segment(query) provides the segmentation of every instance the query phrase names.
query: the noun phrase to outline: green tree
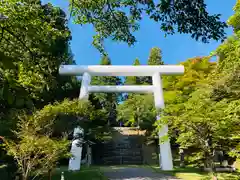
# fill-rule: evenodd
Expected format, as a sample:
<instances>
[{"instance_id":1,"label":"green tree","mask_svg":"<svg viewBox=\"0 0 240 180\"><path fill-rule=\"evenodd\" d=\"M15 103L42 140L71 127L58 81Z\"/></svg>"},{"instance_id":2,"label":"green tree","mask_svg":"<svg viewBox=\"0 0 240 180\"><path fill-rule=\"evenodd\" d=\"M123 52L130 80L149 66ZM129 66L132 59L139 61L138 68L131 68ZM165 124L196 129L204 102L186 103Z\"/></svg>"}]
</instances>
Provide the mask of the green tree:
<instances>
[{"instance_id":1,"label":"green tree","mask_svg":"<svg viewBox=\"0 0 240 180\"><path fill-rule=\"evenodd\" d=\"M186 132L178 127L181 127L181 122L186 119L179 119L185 112L185 103L191 98L191 94L204 84L209 82L205 82L207 77L214 71L216 67L216 63L210 61L210 57L194 57L196 58L191 58L181 63L185 67L185 71L184 75L178 76L163 76L164 99L166 106L162 115L162 121L169 124L169 136L171 137L172 143L179 144L179 142L176 142L183 132L184 133ZM188 150L180 146L181 151L183 151L182 156L182 160L181 165L184 165L184 154L185 154L183 150Z\"/></svg>"},{"instance_id":2,"label":"green tree","mask_svg":"<svg viewBox=\"0 0 240 180\"><path fill-rule=\"evenodd\" d=\"M155 109L155 107L152 94L133 94L130 96L117 107L118 116L118 121L120 121L125 125L123 126L132 127L136 127L142 130L146 131L145 137L147 141L145 142L148 144L154 144L156 148L156 154L158 154L158 151L159 141L156 141L156 129L155 124L156 120L156 116L159 112Z\"/></svg>"},{"instance_id":3,"label":"green tree","mask_svg":"<svg viewBox=\"0 0 240 180\"><path fill-rule=\"evenodd\" d=\"M124 84L129 85L137 85L141 84L141 80L140 77L133 76L129 76L125 78L125 80ZM140 59L136 58L133 64L135 66L141 65L139 60Z\"/></svg>"},{"instance_id":4,"label":"green tree","mask_svg":"<svg viewBox=\"0 0 240 180\"><path fill-rule=\"evenodd\" d=\"M228 38L225 42L220 45L214 53L214 54L218 56L218 67L212 79L214 79L211 91L211 97L210 95L211 100L219 102L223 101L227 101L228 105L225 110L228 115L226 120L228 125L230 123L232 131L228 135L226 131L226 134L233 139L225 142L232 148L228 151L231 156L239 158L240 146L240 129L231 121L234 121L239 124L240 123L239 112L240 83L239 85L240 79L240 74L239 67L240 69L239 50L238 52L240 39L239 32L239 22L240 14L239 16L240 8L240 3L238 0L234 8L235 13L229 18L228 23L234 30L234 34Z\"/></svg>"},{"instance_id":5,"label":"green tree","mask_svg":"<svg viewBox=\"0 0 240 180\"><path fill-rule=\"evenodd\" d=\"M95 105L96 105L97 108L106 110L107 113L108 111L108 123L111 124L115 124L116 122L116 107L117 107L120 96L120 94L118 93L95 93L97 94L92 94L90 97L91 102ZM94 85L117 85L121 84L121 82L120 78L111 76L99 76L93 78L92 83ZM108 56L103 56L101 60L100 65L111 65L111 61Z\"/></svg>"},{"instance_id":6,"label":"green tree","mask_svg":"<svg viewBox=\"0 0 240 180\"><path fill-rule=\"evenodd\" d=\"M124 84L127 85L138 85L142 84L142 82L143 78L141 77L131 76L127 76L125 79ZM121 95L123 96L122 101L126 100L127 99L132 96L134 96L134 94L132 93L128 93ZM133 64L135 66L141 65L139 60L140 59L136 58Z\"/></svg>"},{"instance_id":7,"label":"green tree","mask_svg":"<svg viewBox=\"0 0 240 180\"><path fill-rule=\"evenodd\" d=\"M155 47L150 50L150 54L147 62L148 65L163 65L164 63L162 60L162 52L160 48L156 47Z\"/></svg>"},{"instance_id":8,"label":"green tree","mask_svg":"<svg viewBox=\"0 0 240 180\"><path fill-rule=\"evenodd\" d=\"M111 65L111 61L108 56L106 56L104 55L101 60L100 65Z\"/></svg>"},{"instance_id":9,"label":"green tree","mask_svg":"<svg viewBox=\"0 0 240 180\"><path fill-rule=\"evenodd\" d=\"M239 3L238 1L234 9L237 12L229 19L229 23L234 27L234 35L228 38L225 42L221 44L213 54L218 56L218 60L216 65L207 63L196 63L197 61L188 65L196 70L194 71L187 68L185 63L186 72L181 81L173 80L174 84L165 81L165 88L175 90L175 92L166 92L166 94L170 93L166 99L168 104L164 112L163 118L170 123L170 129L173 128L176 136L177 142L181 147L192 151L190 155L192 160L195 160L199 163L203 163L207 167L211 167L214 171L214 165L213 161L214 153L219 150L224 151L224 153L235 157L239 157L239 127L236 125L239 124L239 76L239 55L238 51L239 47L238 26L239 8ZM172 94L175 94L176 90L181 90L175 98ZM181 98L177 97L181 94Z\"/></svg>"},{"instance_id":10,"label":"green tree","mask_svg":"<svg viewBox=\"0 0 240 180\"><path fill-rule=\"evenodd\" d=\"M137 66L135 65L141 65L140 60L137 58L136 58L133 65Z\"/></svg>"},{"instance_id":11,"label":"green tree","mask_svg":"<svg viewBox=\"0 0 240 180\"><path fill-rule=\"evenodd\" d=\"M6 141L6 150L8 151L8 155L13 156L17 162L19 167L19 171L21 174L23 180L27 180L31 177L34 178L45 173L45 171L51 171L56 165L57 160L62 157L69 157L65 155L68 154L68 147L69 143L66 139L58 140L52 140L46 135L40 137L30 134L26 135L26 131L24 135L23 132L18 132L18 136L22 138L16 143L12 141Z\"/></svg>"},{"instance_id":12,"label":"green tree","mask_svg":"<svg viewBox=\"0 0 240 180\"><path fill-rule=\"evenodd\" d=\"M1 111L0 116L0 135L8 139L17 137L11 132L17 129L17 120L22 111L26 111L30 114L35 111L56 100L62 100L66 97L73 98L77 96L79 89L79 83L75 77L61 77L58 72L59 64L74 64L73 57L69 45L69 41L71 38L70 32L67 26L67 21L65 13L61 9L53 7L51 4L42 5L40 1L18 1L13 0L9 1L0 1L0 14L7 18L0 20L0 32L1 36L0 41L0 107ZM1 159L11 166L13 163L9 157L2 157L5 153L1 147ZM56 141L48 140L47 136L42 138L51 147L59 146ZM19 144L14 141L15 151L20 145L28 147L30 152L32 149L20 139ZM8 167L7 171L14 173ZM53 151L50 152L56 157ZM42 143L41 138L38 142ZM34 135L34 138L38 141ZM26 137L24 141L28 139Z\"/></svg>"},{"instance_id":13,"label":"green tree","mask_svg":"<svg viewBox=\"0 0 240 180\"><path fill-rule=\"evenodd\" d=\"M23 180L27 180L31 176L34 178L46 172L51 176L51 172L56 165L58 160L62 157L69 157L69 146L70 142L67 137L72 130L66 128L66 131L62 131L62 135L58 137L54 136L55 127L56 121L58 121L59 117L66 115L69 116L81 117L80 122L79 120L74 123L80 125L84 119L90 121L94 119L95 113L90 103L85 101L81 102L77 99L77 100L70 101L66 99L65 101L59 103L57 102L52 105L47 105L42 109L35 112L31 115L29 115L26 113L20 117L17 126L17 130L14 132L15 138L14 140L8 139L4 139L4 145L9 155L13 157L16 161Z\"/></svg>"},{"instance_id":14,"label":"green tree","mask_svg":"<svg viewBox=\"0 0 240 180\"><path fill-rule=\"evenodd\" d=\"M236 128L234 128L240 121L236 118L231 118L234 117L228 113L231 111L225 111L230 107L237 104L232 102L230 106L226 100L218 102L212 100L208 97L209 93L206 87L193 93L191 98L184 104L184 112L178 118L178 127L180 131L177 141L182 148L186 149L195 147L195 149L191 156L193 161L197 161L200 166L202 162L206 167L214 168L214 153L218 150L223 150L228 153L234 146L234 140L235 132ZM236 111L236 105L232 110L235 109Z\"/></svg>"},{"instance_id":15,"label":"green tree","mask_svg":"<svg viewBox=\"0 0 240 180\"><path fill-rule=\"evenodd\" d=\"M74 64L71 52L69 48L70 33L66 25L67 20L64 12L58 8L54 8L51 4L41 5L40 1L35 1L23 2L20 6L18 1L11 1L7 2L3 1L0 8L0 14L4 14L7 18L4 20L0 21L0 28L2 36L0 43L0 93L0 101L1 109L0 122L1 126L0 131L0 135L6 135L10 132L9 129L14 128L15 122L13 116L23 109L41 108L48 103L57 100L62 100L65 96L76 97L76 89L79 89L79 83L76 78L68 77L60 77L58 70L60 64Z\"/></svg>"},{"instance_id":16,"label":"green tree","mask_svg":"<svg viewBox=\"0 0 240 180\"><path fill-rule=\"evenodd\" d=\"M142 20L142 14L148 15L150 19L160 24L160 29L167 34L173 34L176 32L190 34L192 38L206 42L211 39L218 40L224 39L224 28L226 27L226 23L220 21L220 15L218 14L211 15L207 12L204 0L196 1L187 1L183 0L173 1L167 1L163 0L156 2L152 0L146 1L137 0L137 1L132 0L122 1L119 0L115 1L95 1L91 0L89 1L71 0L70 5L71 13L74 19L77 24L92 24L94 27L96 32L93 43L98 49L103 50L102 44L104 39L110 37L115 41L122 41L131 45L135 43L137 38L132 34L140 28L139 22Z\"/></svg>"},{"instance_id":17,"label":"green tree","mask_svg":"<svg viewBox=\"0 0 240 180\"><path fill-rule=\"evenodd\" d=\"M143 130L147 130L148 135L152 135L152 133L154 129L154 123L156 119L156 111L154 107L152 94L146 95L134 94L136 95L131 96L121 104L117 107L118 113L118 120L123 122L125 126L136 127L136 126Z\"/></svg>"},{"instance_id":18,"label":"green tree","mask_svg":"<svg viewBox=\"0 0 240 180\"><path fill-rule=\"evenodd\" d=\"M232 129L231 133L226 135L233 138L232 139L224 142L233 148L227 151L231 156L239 158L240 146L240 129L231 121L235 121L236 123L240 123L239 112L240 83L239 85L240 79L240 74L239 67L240 69L239 51L238 53L240 39L239 32L239 21L240 3L238 0L234 8L235 13L229 18L228 23L234 30L234 34L230 37L218 47L214 54L218 56L218 67L212 78L213 80L211 92L210 99L218 102L227 101L228 105L225 110L228 115L227 124L230 124Z\"/></svg>"},{"instance_id":19,"label":"green tree","mask_svg":"<svg viewBox=\"0 0 240 180\"><path fill-rule=\"evenodd\" d=\"M147 62L147 65L163 65L164 63L162 59L162 52L160 48L156 47L155 47L150 50L150 54ZM142 77L142 83L146 84L150 84L151 86L152 82L152 77Z\"/></svg>"}]
</instances>

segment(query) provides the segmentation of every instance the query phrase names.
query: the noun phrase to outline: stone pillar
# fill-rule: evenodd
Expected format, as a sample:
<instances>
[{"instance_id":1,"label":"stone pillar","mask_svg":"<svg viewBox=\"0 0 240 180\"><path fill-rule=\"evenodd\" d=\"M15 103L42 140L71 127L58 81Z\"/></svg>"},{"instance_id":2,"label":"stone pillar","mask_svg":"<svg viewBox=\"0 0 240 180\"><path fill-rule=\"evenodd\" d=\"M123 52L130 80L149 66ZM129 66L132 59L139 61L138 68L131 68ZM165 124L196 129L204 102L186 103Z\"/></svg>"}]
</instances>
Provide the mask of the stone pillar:
<instances>
[{"instance_id":1,"label":"stone pillar","mask_svg":"<svg viewBox=\"0 0 240 180\"><path fill-rule=\"evenodd\" d=\"M73 171L80 170L81 165L82 151L82 146L78 145L80 144L79 136L78 138L79 134L83 134L84 133L82 128L78 127L77 127L75 128L74 129L74 140L72 141L71 152L72 156L69 161L69 165L68 169Z\"/></svg>"},{"instance_id":2,"label":"stone pillar","mask_svg":"<svg viewBox=\"0 0 240 180\"><path fill-rule=\"evenodd\" d=\"M83 135L83 129L79 127L76 127L74 130L74 139L72 143L71 149L71 153L73 157L71 157L69 161L69 165L68 169L71 170L75 171L76 170L80 170L81 166L82 150L82 146L79 146L80 141L78 137L78 135L79 133ZM88 90L88 86L89 86L91 81L91 77L88 73L84 73L82 79L81 87L80 91L79 100L88 100L89 93Z\"/></svg>"},{"instance_id":3,"label":"stone pillar","mask_svg":"<svg viewBox=\"0 0 240 180\"><path fill-rule=\"evenodd\" d=\"M162 170L173 170L173 166L171 149L170 142L168 138L166 140L164 137L164 142L160 143L160 141L159 140L160 149L160 153L159 157L160 161L160 166ZM154 93L154 100L155 106L157 109L161 109L164 108L164 102L163 91L160 73L155 73L152 77L153 86L154 90L153 95ZM167 135L168 131L168 125L163 125L162 129L159 132L159 139ZM161 116L157 116L157 120L159 120Z\"/></svg>"}]
</instances>

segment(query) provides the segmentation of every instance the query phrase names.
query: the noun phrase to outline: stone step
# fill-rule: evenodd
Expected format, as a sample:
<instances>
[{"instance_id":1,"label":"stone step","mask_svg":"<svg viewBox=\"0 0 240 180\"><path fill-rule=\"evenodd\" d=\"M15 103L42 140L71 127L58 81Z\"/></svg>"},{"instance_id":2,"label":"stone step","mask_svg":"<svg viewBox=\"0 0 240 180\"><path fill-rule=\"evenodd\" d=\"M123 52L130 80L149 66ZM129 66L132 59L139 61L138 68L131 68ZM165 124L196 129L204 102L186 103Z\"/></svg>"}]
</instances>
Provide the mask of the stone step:
<instances>
[{"instance_id":1,"label":"stone step","mask_svg":"<svg viewBox=\"0 0 240 180\"><path fill-rule=\"evenodd\" d=\"M108 153L110 154L105 154L103 157L103 158L108 157L119 157L117 156L124 157L142 157L142 154L133 154L135 155L128 153L130 154L120 154Z\"/></svg>"},{"instance_id":2,"label":"stone step","mask_svg":"<svg viewBox=\"0 0 240 180\"><path fill-rule=\"evenodd\" d=\"M137 155L141 156L142 154L142 152L138 151L133 151L135 152L129 151L108 151L103 153L104 156L113 155L121 155L122 157L122 155L137 156Z\"/></svg>"},{"instance_id":3,"label":"stone step","mask_svg":"<svg viewBox=\"0 0 240 180\"><path fill-rule=\"evenodd\" d=\"M106 156L103 156L103 158L108 157L126 157L129 158L127 157L132 158L138 158L142 157L142 154L137 154L133 156L132 154L106 154Z\"/></svg>"},{"instance_id":4,"label":"stone step","mask_svg":"<svg viewBox=\"0 0 240 180\"><path fill-rule=\"evenodd\" d=\"M103 160L104 165L105 164L110 164L108 163L115 164L141 164L144 162L141 160L134 160L120 159L110 159L106 160Z\"/></svg>"},{"instance_id":5,"label":"stone step","mask_svg":"<svg viewBox=\"0 0 240 180\"><path fill-rule=\"evenodd\" d=\"M125 149L132 148L141 148L142 146L143 145L131 144L116 144L118 145L114 145L104 146L104 149L121 148L127 148Z\"/></svg>"},{"instance_id":6,"label":"stone step","mask_svg":"<svg viewBox=\"0 0 240 180\"><path fill-rule=\"evenodd\" d=\"M143 158L140 156L134 156L136 157L130 156L107 156L102 158L103 160L116 159L126 159L135 160L139 160Z\"/></svg>"},{"instance_id":7,"label":"stone step","mask_svg":"<svg viewBox=\"0 0 240 180\"><path fill-rule=\"evenodd\" d=\"M137 165L142 164L144 163L141 161L122 161L122 164L133 165L139 164Z\"/></svg>"},{"instance_id":8,"label":"stone step","mask_svg":"<svg viewBox=\"0 0 240 180\"><path fill-rule=\"evenodd\" d=\"M141 161L128 161L122 160L124 161L118 160L119 161L114 161L108 160L110 161L104 161L104 164L107 165L123 165L121 164L130 165L139 165L144 163Z\"/></svg>"},{"instance_id":9,"label":"stone step","mask_svg":"<svg viewBox=\"0 0 240 180\"><path fill-rule=\"evenodd\" d=\"M124 135L120 136L116 136L118 137L113 141L109 141L104 144L103 155L102 159L105 165L106 164L142 164L142 145L140 142L141 139L137 136L129 136L128 137L127 132L123 132ZM121 131L126 129L128 132L132 131L131 128L116 128Z\"/></svg>"},{"instance_id":10,"label":"stone step","mask_svg":"<svg viewBox=\"0 0 240 180\"><path fill-rule=\"evenodd\" d=\"M105 147L102 149L107 150L121 149L134 149L132 150L142 149L142 148L134 146L119 146L115 147Z\"/></svg>"}]
</instances>

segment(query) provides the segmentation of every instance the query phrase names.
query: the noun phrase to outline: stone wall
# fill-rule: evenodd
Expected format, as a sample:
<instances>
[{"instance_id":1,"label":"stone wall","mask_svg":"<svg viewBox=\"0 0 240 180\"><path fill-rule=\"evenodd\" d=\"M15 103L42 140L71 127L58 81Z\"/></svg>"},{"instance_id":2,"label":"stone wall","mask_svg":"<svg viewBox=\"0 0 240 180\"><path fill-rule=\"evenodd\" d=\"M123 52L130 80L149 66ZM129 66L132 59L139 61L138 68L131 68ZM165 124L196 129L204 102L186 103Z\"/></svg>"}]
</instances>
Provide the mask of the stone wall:
<instances>
[{"instance_id":1,"label":"stone wall","mask_svg":"<svg viewBox=\"0 0 240 180\"><path fill-rule=\"evenodd\" d=\"M130 164L142 164L146 163L151 164L155 164L158 162L156 153L156 146L154 145L146 145L144 144L145 140L145 131L142 131L137 128L121 127L114 127L112 133L112 139L108 141L104 142L103 148L103 152L102 156L103 164L107 164L118 165L125 164L123 165Z\"/></svg>"}]
</instances>

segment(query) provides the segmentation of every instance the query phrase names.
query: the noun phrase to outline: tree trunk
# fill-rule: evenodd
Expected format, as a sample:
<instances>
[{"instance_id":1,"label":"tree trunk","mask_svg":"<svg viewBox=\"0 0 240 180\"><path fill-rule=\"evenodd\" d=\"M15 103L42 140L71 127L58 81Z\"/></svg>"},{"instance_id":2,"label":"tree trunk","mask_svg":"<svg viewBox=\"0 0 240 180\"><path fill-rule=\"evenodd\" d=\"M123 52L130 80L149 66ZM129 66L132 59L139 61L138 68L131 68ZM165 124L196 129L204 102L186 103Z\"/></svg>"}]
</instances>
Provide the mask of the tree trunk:
<instances>
[{"instance_id":1,"label":"tree trunk","mask_svg":"<svg viewBox=\"0 0 240 180\"><path fill-rule=\"evenodd\" d=\"M92 150L90 146L88 144L87 147L87 167L90 167L92 160Z\"/></svg>"},{"instance_id":2,"label":"tree trunk","mask_svg":"<svg viewBox=\"0 0 240 180\"><path fill-rule=\"evenodd\" d=\"M15 177L15 180L20 180L20 177L22 177L17 174Z\"/></svg>"},{"instance_id":3,"label":"tree trunk","mask_svg":"<svg viewBox=\"0 0 240 180\"><path fill-rule=\"evenodd\" d=\"M216 167L214 161L211 161L211 170L213 174L213 180L217 180L218 178L217 179L217 174Z\"/></svg>"},{"instance_id":4,"label":"tree trunk","mask_svg":"<svg viewBox=\"0 0 240 180\"><path fill-rule=\"evenodd\" d=\"M218 178L217 179L217 174L216 167L214 161L214 154L215 154L213 150L212 153L205 152L206 161L205 166L208 168L210 168L210 172L212 173L212 178L213 180L217 180Z\"/></svg>"},{"instance_id":5,"label":"tree trunk","mask_svg":"<svg viewBox=\"0 0 240 180\"><path fill-rule=\"evenodd\" d=\"M51 180L52 178L52 169L49 169L48 172L48 180Z\"/></svg>"},{"instance_id":6,"label":"tree trunk","mask_svg":"<svg viewBox=\"0 0 240 180\"><path fill-rule=\"evenodd\" d=\"M160 158L160 154L159 151L160 153L159 144L159 140L154 140L155 148L157 159L156 163L158 163L159 164L161 160Z\"/></svg>"},{"instance_id":7,"label":"tree trunk","mask_svg":"<svg viewBox=\"0 0 240 180\"><path fill-rule=\"evenodd\" d=\"M22 180L28 180L28 175L27 174L23 174L22 176Z\"/></svg>"}]
</instances>

